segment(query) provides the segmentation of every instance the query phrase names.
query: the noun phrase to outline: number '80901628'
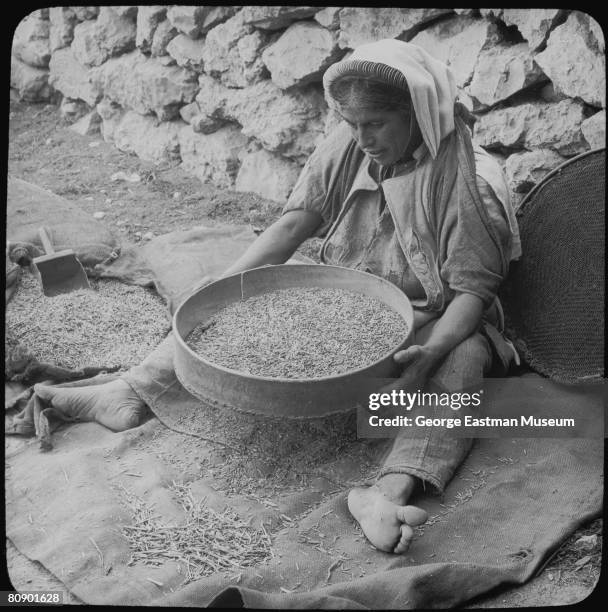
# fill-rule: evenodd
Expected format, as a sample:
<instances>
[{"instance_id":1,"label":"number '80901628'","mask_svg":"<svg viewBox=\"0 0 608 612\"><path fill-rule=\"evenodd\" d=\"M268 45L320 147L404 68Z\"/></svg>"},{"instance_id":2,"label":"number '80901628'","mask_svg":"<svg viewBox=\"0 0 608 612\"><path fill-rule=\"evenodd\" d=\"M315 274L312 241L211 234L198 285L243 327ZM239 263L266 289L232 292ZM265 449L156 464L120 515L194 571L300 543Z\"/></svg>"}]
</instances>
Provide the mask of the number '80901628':
<instances>
[{"instance_id":1,"label":"number '80901628'","mask_svg":"<svg viewBox=\"0 0 608 612\"><path fill-rule=\"evenodd\" d=\"M9 604L63 604L63 593L59 591L44 591L32 592L5 592L6 599L4 601Z\"/></svg>"}]
</instances>

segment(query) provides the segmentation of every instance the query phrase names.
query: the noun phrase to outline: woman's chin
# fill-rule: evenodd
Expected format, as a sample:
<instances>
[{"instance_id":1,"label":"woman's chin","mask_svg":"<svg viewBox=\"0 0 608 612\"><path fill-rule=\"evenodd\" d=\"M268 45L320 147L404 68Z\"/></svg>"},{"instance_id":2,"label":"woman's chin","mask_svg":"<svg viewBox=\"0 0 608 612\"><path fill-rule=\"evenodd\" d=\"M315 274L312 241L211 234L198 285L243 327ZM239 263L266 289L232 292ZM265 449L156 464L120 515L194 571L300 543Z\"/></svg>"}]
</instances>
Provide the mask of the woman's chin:
<instances>
[{"instance_id":1,"label":"woman's chin","mask_svg":"<svg viewBox=\"0 0 608 612\"><path fill-rule=\"evenodd\" d=\"M391 157L384 153L376 154L366 153L367 157L371 160L380 165L385 166L393 164Z\"/></svg>"}]
</instances>

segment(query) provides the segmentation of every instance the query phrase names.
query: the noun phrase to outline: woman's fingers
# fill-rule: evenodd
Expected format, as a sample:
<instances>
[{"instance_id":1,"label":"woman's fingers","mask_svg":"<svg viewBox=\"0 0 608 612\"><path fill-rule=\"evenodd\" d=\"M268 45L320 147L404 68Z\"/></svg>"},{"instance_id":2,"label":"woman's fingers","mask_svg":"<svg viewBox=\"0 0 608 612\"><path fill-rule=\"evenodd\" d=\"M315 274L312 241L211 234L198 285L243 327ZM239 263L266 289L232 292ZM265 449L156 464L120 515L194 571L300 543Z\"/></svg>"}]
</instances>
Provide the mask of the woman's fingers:
<instances>
[{"instance_id":1,"label":"woman's fingers","mask_svg":"<svg viewBox=\"0 0 608 612\"><path fill-rule=\"evenodd\" d=\"M394 356L394 360L398 363L402 365L406 365L410 363L420 356L421 348L419 345L409 346L407 349L405 349L397 352Z\"/></svg>"}]
</instances>

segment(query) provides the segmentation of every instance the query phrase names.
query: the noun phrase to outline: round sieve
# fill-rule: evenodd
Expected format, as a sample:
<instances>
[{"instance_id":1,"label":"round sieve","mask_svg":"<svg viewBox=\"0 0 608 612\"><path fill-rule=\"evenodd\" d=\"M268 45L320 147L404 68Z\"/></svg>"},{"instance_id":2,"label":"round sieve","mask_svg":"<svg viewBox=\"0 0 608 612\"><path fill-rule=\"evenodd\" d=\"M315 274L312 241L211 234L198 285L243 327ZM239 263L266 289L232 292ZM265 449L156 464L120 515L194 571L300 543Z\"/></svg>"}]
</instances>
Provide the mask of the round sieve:
<instances>
[{"instance_id":1,"label":"round sieve","mask_svg":"<svg viewBox=\"0 0 608 612\"><path fill-rule=\"evenodd\" d=\"M218 280L196 291L182 302L173 316L173 329L176 340L174 363L177 377L183 386L196 397L205 402L257 414L295 418L313 418L350 410L369 392L377 391L378 380L398 375L398 368L393 359L394 353L410 344L413 334L413 309L407 296L393 284L372 274L338 266L298 264L284 264L273 266L264 266ZM243 373L213 363L192 350L185 340L195 327L231 303L275 290L297 287L317 287L345 289L379 299L404 319L404 337L392 350L371 365L341 374L321 378L301 379L271 378Z\"/></svg>"}]
</instances>

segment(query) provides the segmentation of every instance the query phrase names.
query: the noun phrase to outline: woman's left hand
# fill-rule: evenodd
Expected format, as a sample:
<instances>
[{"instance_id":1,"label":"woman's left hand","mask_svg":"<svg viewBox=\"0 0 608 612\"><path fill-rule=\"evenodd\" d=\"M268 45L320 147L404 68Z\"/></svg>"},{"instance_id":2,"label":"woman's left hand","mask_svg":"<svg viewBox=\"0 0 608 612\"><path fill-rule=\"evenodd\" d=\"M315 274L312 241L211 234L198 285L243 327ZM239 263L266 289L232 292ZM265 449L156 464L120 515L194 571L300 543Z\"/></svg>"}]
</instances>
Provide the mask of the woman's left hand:
<instances>
[{"instance_id":1,"label":"woman's left hand","mask_svg":"<svg viewBox=\"0 0 608 612\"><path fill-rule=\"evenodd\" d=\"M382 391L400 390L414 392L423 388L436 369L453 348L474 332L479 326L484 308L483 301L478 296L466 293L457 293L444 312L433 326L429 336L424 339L423 344L415 344L395 354L394 358L396 362L404 366L401 377L391 384L386 386ZM420 317L420 324L424 320Z\"/></svg>"},{"instance_id":2,"label":"woman's left hand","mask_svg":"<svg viewBox=\"0 0 608 612\"><path fill-rule=\"evenodd\" d=\"M382 392L388 392L394 389L398 390L402 389L406 391L413 392L423 388L436 365L437 365L441 358L436 352L423 345L413 345L405 349L397 352L394 356L394 360L404 367L402 374L395 382L388 385L382 389Z\"/></svg>"}]
</instances>

